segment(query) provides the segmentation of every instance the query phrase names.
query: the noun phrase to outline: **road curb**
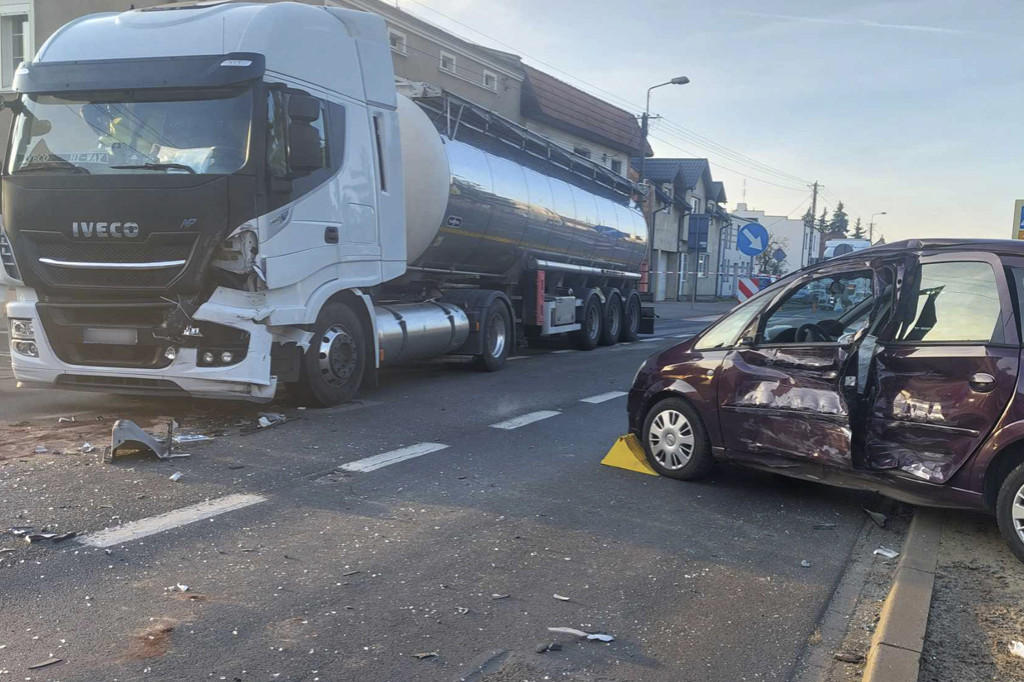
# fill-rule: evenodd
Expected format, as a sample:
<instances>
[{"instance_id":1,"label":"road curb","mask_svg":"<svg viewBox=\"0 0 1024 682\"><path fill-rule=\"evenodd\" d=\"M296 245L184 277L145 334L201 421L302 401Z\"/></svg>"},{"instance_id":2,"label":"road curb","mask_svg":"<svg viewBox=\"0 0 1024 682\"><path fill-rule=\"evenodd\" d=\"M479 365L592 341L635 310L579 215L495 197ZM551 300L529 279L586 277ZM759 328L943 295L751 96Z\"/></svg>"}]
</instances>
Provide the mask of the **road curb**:
<instances>
[{"instance_id":1,"label":"road curb","mask_svg":"<svg viewBox=\"0 0 1024 682\"><path fill-rule=\"evenodd\" d=\"M911 523L891 588L883 606L867 658L862 682L914 682L918 680L921 654L924 643L933 588L942 527L941 514L935 510L918 508Z\"/></svg>"}]
</instances>

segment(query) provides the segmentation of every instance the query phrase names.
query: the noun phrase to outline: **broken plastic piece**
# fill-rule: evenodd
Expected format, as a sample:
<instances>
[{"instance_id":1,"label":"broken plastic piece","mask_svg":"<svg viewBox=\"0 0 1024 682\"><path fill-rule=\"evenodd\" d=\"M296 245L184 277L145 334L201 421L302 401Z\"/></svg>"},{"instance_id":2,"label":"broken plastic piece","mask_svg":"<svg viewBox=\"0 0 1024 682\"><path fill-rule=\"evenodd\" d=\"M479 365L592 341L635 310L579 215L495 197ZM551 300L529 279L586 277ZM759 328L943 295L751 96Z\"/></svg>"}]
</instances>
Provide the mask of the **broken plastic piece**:
<instances>
[{"instance_id":1,"label":"broken plastic piece","mask_svg":"<svg viewBox=\"0 0 1024 682\"><path fill-rule=\"evenodd\" d=\"M9 532L14 536L21 537L32 531L32 526L24 526L22 527L13 527L9 528Z\"/></svg>"},{"instance_id":2,"label":"broken plastic piece","mask_svg":"<svg viewBox=\"0 0 1024 682\"><path fill-rule=\"evenodd\" d=\"M172 437L172 442L175 444L199 442L209 441L213 439L209 436L198 434L180 434Z\"/></svg>"},{"instance_id":3,"label":"broken plastic piece","mask_svg":"<svg viewBox=\"0 0 1024 682\"><path fill-rule=\"evenodd\" d=\"M863 508L864 511L879 527L884 528L887 519L886 515Z\"/></svg>"},{"instance_id":4,"label":"broken plastic piece","mask_svg":"<svg viewBox=\"0 0 1024 682\"><path fill-rule=\"evenodd\" d=\"M33 665L28 666L29 670L37 669L50 666L60 662L64 659L56 658L54 657Z\"/></svg>"},{"instance_id":5,"label":"broken plastic piece","mask_svg":"<svg viewBox=\"0 0 1024 682\"><path fill-rule=\"evenodd\" d=\"M59 543L73 538L77 536L77 532L73 531L54 536L52 539L52 543Z\"/></svg>"},{"instance_id":6,"label":"broken plastic piece","mask_svg":"<svg viewBox=\"0 0 1024 682\"><path fill-rule=\"evenodd\" d=\"M428 659L437 657L440 654L436 651L432 652L423 652L415 654L414 653L414 657L420 660Z\"/></svg>"},{"instance_id":7,"label":"broken plastic piece","mask_svg":"<svg viewBox=\"0 0 1024 682\"><path fill-rule=\"evenodd\" d=\"M899 552L884 546L881 546L876 549L873 552L874 555L879 555L889 559L892 559L898 557L900 553Z\"/></svg>"},{"instance_id":8,"label":"broken plastic piece","mask_svg":"<svg viewBox=\"0 0 1024 682\"><path fill-rule=\"evenodd\" d=\"M31 544L37 542L44 540L48 540L57 537L57 533L40 532L36 533L29 533L24 536L26 541Z\"/></svg>"},{"instance_id":9,"label":"broken plastic piece","mask_svg":"<svg viewBox=\"0 0 1024 682\"><path fill-rule=\"evenodd\" d=\"M811 567L812 563L806 559L801 561L801 566L805 568Z\"/></svg>"},{"instance_id":10,"label":"broken plastic piece","mask_svg":"<svg viewBox=\"0 0 1024 682\"><path fill-rule=\"evenodd\" d=\"M169 478L172 482L176 482L180 480L183 476L182 472L178 471L171 475Z\"/></svg>"},{"instance_id":11,"label":"broken plastic piece","mask_svg":"<svg viewBox=\"0 0 1024 682\"><path fill-rule=\"evenodd\" d=\"M168 459L174 457L187 457L189 454L172 454L173 433L178 424L173 420L168 424L165 438L158 438L146 432L131 420L119 419L113 424L111 436L110 458L116 456L118 449L128 443L150 450L160 459Z\"/></svg>"},{"instance_id":12,"label":"broken plastic piece","mask_svg":"<svg viewBox=\"0 0 1024 682\"><path fill-rule=\"evenodd\" d=\"M505 599L511 596L509 595L511 594L492 594L491 597L492 600L498 600Z\"/></svg>"},{"instance_id":13,"label":"broken plastic piece","mask_svg":"<svg viewBox=\"0 0 1024 682\"><path fill-rule=\"evenodd\" d=\"M1019 657L1024 658L1024 642L1015 640L1010 644L1009 649L1012 655Z\"/></svg>"},{"instance_id":14,"label":"broken plastic piece","mask_svg":"<svg viewBox=\"0 0 1024 682\"><path fill-rule=\"evenodd\" d=\"M572 600L568 597L557 594L554 594L553 597L554 599L562 601L569 601Z\"/></svg>"},{"instance_id":15,"label":"broken plastic piece","mask_svg":"<svg viewBox=\"0 0 1024 682\"><path fill-rule=\"evenodd\" d=\"M278 413L259 413L258 424L260 428L268 428L287 421L285 415Z\"/></svg>"},{"instance_id":16,"label":"broken plastic piece","mask_svg":"<svg viewBox=\"0 0 1024 682\"><path fill-rule=\"evenodd\" d=\"M76 417L72 416L70 417L59 417L57 421L59 423L72 423L76 422Z\"/></svg>"},{"instance_id":17,"label":"broken plastic piece","mask_svg":"<svg viewBox=\"0 0 1024 682\"><path fill-rule=\"evenodd\" d=\"M186 592L189 590L189 586L185 584L180 584L180 583L176 585L176 587L180 592Z\"/></svg>"},{"instance_id":18,"label":"broken plastic piece","mask_svg":"<svg viewBox=\"0 0 1024 682\"><path fill-rule=\"evenodd\" d=\"M573 636L582 639L586 639L592 641L596 641L609 642L614 641L614 636L604 633L590 633L567 627L547 627L548 631L555 634L564 634Z\"/></svg>"},{"instance_id":19,"label":"broken plastic piece","mask_svg":"<svg viewBox=\"0 0 1024 682\"><path fill-rule=\"evenodd\" d=\"M35 447L34 452L37 454L42 454L48 452L48 449L43 445L39 445Z\"/></svg>"},{"instance_id":20,"label":"broken plastic piece","mask_svg":"<svg viewBox=\"0 0 1024 682\"><path fill-rule=\"evenodd\" d=\"M95 448L90 442L86 442L78 449L83 453L87 454L92 452Z\"/></svg>"}]
</instances>

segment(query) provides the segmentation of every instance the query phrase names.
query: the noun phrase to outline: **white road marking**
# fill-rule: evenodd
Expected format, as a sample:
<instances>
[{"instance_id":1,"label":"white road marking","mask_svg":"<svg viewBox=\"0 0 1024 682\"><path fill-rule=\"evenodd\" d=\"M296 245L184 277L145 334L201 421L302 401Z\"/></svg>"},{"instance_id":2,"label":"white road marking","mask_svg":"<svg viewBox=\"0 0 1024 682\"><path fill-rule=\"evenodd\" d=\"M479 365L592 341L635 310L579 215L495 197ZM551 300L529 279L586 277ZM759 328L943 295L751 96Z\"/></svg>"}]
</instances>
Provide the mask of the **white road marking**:
<instances>
[{"instance_id":1,"label":"white road marking","mask_svg":"<svg viewBox=\"0 0 1024 682\"><path fill-rule=\"evenodd\" d=\"M581 402L593 404L598 404L617 398L628 395L628 393L623 391L611 391L581 399Z\"/></svg>"},{"instance_id":2,"label":"white road marking","mask_svg":"<svg viewBox=\"0 0 1024 682\"><path fill-rule=\"evenodd\" d=\"M85 534L77 538L77 542L94 547L103 548L125 543L212 517L263 502L268 499L261 495L251 494L234 494L200 503L162 514L130 522L117 527Z\"/></svg>"},{"instance_id":3,"label":"white road marking","mask_svg":"<svg viewBox=\"0 0 1024 682\"><path fill-rule=\"evenodd\" d=\"M449 446L444 444L424 442L341 465L339 468L346 471L365 473L407 460L448 448Z\"/></svg>"},{"instance_id":4,"label":"white road marking","mask_svg":"<svg viewBox=\"0 0 1024 682\"><path fill-rule=\"evenodd\" d=\"M545 419L562 414L558 411L553 411L548 410L530 413L508 420L491 425L491 428L510 430L514 429Z\"/></svg>"},{"instance_id":5,"label":"white road marking","mask_svg":"<svg viewBox=\"0 0 1024 682\"><path fill-rule=\"evenodd\" d=\"M575 349L561 349L559 350L555 350L550 353L554 354L560 354L576 352Z\"/></svg>"}]
</instances>

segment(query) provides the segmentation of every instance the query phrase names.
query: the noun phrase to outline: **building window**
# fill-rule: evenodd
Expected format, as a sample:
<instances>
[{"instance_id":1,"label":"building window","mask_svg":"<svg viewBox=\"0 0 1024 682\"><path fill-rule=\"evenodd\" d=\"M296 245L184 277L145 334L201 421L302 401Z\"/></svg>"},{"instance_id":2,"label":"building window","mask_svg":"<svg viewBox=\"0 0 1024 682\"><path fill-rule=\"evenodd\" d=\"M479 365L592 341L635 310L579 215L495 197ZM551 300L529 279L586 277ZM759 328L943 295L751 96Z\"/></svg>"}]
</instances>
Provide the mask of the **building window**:
<instances>
[{"instance_id":1,"label":"building window","mask_svg":"<svg viewBox=\"0 0 1024 682\"><path fill-rule=\"evenodd\" d=\"M20 64L25 60L27 51L28 14L9 14L0 17L0 59L0 68L3 88L12 86L14 74Z\"/></svg>"},{"instance_id":2,"label":"building window","mask_svg":"<svg viewBox=\"0 0 1024 682\"><path fill-rule=\"evenodd\" d=\"M700 212L700 199L696 197L692 197L692 212L696 214Z\"/></svg>"},{"instance_id":3,"label":"building window","mask_svg":"<svg viewBox=\"0 0 1024 682\"><path fill-rule=\"evenodd\" d=\"M482 83L485 88L496 92L498 83L496 74L492 72L484 70L482 73Z\"/></svg>"},{"instance_id":4,"label":"building window","mask_svg":"<svg viewBox=\"0 0 1024 682\"><path fill-rule=\"evenodd\" d=\"M698 256L697 273L699 277L703 278L708 276L708 270L709 254L701 253Z\"/></svg>"},{"instance_id":5,"label":"building window","mask_svg":"<svg viewBox=\"0 0 1024 682\"><path fill-rule=\"evenodd\" d=\"M390 47L395 52L402 55L407 55L407 48L406 35L403 33L394 29L389 29L388 31Z\"/></svg>"},{"instance_id":6,"label":"building window","mask_svg":"<svg viewBox=\"0 0 1024 682\"><path fill-rule=\"evenodd\" d=\"M622 174L622 164L621 160L612 159L610 163L610 167L613 172L620 175Z\"/></svg>"},{"instance_id":7,"label":"building window","mask_svg":"<svg viewBox=\"0 0 1024 682\"><path fill-rule=\"evenodd\" d=\"M454 75L456 72L456 55L442 51L440 54L440 69L443 71Z\"/></svg>"},{"instance_id":8,"label":"building window","mask_svg":"<svg viewBox=\"0 0 1024 682\"><path fill-rule=\"evenodd\" d=\"M591 151L585 148L579 147L574 147L573 150L574 154L581 156L588 159L591 157Z\"/></svg>"}]
</instances>

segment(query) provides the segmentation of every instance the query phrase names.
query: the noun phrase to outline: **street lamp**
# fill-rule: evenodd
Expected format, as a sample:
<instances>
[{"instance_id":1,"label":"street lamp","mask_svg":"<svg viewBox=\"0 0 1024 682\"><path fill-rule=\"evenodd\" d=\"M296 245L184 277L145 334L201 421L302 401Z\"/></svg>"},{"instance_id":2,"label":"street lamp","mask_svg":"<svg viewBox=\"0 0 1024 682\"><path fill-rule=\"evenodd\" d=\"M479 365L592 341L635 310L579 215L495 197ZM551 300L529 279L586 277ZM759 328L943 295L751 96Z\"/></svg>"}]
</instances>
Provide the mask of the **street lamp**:
<instances>
[{"instance_id":1,"label":"street lamp","mask_svg":"<svg viewBox=\"0 0 1024 682\"><path fill-rule=\"evenodd\" d=\"M869 242L873 243L873 235L874 217L880 215L887 215L887 212L883 211L872 214L869 223Z\"/></svg>"},{"instance_id":2,"label":"street lamp","mask_svg":"<svg viewBox=\"0 0 1024 682\"><path fill-rule=\"evenodd\" d=\"M641 197L643 202L642 209L646 204L646 192L643 187L645 182L645 167L648 132L651 91L658 88L669 85L684 85L690 82L689 78L685 76L677 76L666 82L651 86L647 91L645 108L641 120L641 134L639 180L643 193ZM654 245L655 221L653 215L649 229L648 284L648 291L656 294L653 277L654 271Z\"/></svg>"}]
</instances>

